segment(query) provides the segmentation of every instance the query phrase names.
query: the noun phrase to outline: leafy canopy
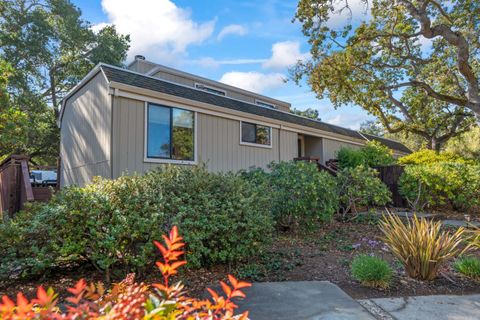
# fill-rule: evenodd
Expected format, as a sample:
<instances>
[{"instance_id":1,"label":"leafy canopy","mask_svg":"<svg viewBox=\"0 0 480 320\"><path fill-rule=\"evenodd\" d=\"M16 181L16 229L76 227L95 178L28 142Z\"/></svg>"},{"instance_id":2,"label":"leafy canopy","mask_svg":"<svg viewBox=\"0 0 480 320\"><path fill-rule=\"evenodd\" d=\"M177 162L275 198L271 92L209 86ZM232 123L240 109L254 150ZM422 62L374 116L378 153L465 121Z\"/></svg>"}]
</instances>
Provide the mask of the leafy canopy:
<instances>
[{"instance_id":1,"label":"leafy canopy","mask_svg":"<svg viewBox=\"0 0 480 320\"><path fill-rule=\"evenodd\" d=\"M5 128L9 135L16 135L15 128L18 121L18 112L22 112L26 125L22 131L24 135L13 147L1 148L0 156L14 152L22 152L50 163L58 153L59 134L56 125L61 98L99 62L121 65L125 58L129 45L129 36L119 35L114 26L106 26L95 34L90 23L82 19L80 10L67 0L14 0L0 2L0 59L9 62L11 69L8 75L8 83L5 88L9 94L8 118L13 118Z\"/></svg>"},{"instance_id":2,"label":"leafy canopy","mask_svg":"<svg viewBox=\"0 0 480 320\"><path fill-rule=\"evenodd\" d=\"M361 24L350 19L343 28L336 28L336 22L331 20L339 11L352 13L347 0L300 0L295 17L302 25L304 34L308 37L311 48L311 60L297 64L293 72L293 78L299 82L304 76L319 98L328 97L336 107L349 104L357 104L378 118L387 129L392 132L407 130L442 140L446 140L457 132L463 132L471 123L473 113L480 116L480 91L479 87L480 65L480 32L480 21L478 13L480 9L480 2L468 0L447 1L415 0L364 0L365 8L369 14ZM430 49L426 44L432 44ZM438 131L433 135L432 130Z\"/></svg>"}]
</instances>

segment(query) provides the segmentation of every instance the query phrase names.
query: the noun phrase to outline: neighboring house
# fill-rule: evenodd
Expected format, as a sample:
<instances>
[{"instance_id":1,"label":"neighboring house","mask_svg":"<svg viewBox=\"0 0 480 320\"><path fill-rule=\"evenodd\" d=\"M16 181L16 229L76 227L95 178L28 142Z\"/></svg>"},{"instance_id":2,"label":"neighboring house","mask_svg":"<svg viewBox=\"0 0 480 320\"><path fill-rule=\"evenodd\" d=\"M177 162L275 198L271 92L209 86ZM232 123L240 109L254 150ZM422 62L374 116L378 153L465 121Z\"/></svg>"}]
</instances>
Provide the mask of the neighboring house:
<instances>
[{"instance_id":1,"label":"neighboring house","mask_svg":"<svg viewBox=\"0 0 480 320\"><path fill-rule=\"evenodd\" d=\"M255 166L265 167L273 161L291 160L298 156L319 157L321 162L334 158L337 151L342 147L359 148L371 139L378 140L392 149L397 157L411 152L403 145L394 141L363 134L356 131L294 115L289 112L290 104L214 81L149 62L143 56L138 56L126 69L101 64L95 67L63 100L59 121L61 132L61 186L76 184L82 186L91 181L93 176L116 178L125 173L141 173L166 163L188 165L204 163L210 171L235 171Z\"/></svg>"}]
</instances>

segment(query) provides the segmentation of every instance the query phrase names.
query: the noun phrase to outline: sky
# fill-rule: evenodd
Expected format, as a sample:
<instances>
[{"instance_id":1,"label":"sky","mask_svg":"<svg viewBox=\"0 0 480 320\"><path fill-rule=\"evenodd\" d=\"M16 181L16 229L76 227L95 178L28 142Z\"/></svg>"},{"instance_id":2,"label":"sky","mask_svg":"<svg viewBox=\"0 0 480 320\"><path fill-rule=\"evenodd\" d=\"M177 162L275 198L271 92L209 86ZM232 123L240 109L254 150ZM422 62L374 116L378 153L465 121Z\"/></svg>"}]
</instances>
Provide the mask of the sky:
<instances>
[{"instance_id":1,"label":"sky","mask_svg":"<svg viewBox=\"0 0 480 320\"><path fill-rule=\"evenodd\" d=\"M242 88L291 103L292 107L303 110L307 108L319 109L321 120L329 123L354 129L358 129L361 123L373 118L359 107L353 106L342 107L336 110L328 99L318 100L306 84L299 86L288 80L288 69L299 60L307 59L309 48L306 37L302 35L300 23L292 23L298 1L282 0L202 0L72 0L80 8L84 19L90 21L97 30L108 24L114 24L120 33L131 35L131 46L128 54L127 63L137 54L144 55L148 60ZM349 18L344 15L339 15L333 18L331 23L341 24ZM354 8L361 0L352 0Z\"/></svg>"}]
</instances>

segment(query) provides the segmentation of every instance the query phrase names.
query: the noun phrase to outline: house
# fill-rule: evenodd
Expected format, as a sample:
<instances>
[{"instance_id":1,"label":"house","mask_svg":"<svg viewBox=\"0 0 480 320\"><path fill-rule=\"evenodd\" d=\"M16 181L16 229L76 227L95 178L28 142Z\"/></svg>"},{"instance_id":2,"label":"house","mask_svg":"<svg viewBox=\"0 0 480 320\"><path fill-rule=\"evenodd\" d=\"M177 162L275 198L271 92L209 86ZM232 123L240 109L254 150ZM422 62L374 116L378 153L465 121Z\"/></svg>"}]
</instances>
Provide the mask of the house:
<instances>
[{"instance_id":1,"label":"house","mask_svg":"<svg viewBox=\"0 0 480 320\"><path fill-rule=\"evenodd\" d=\"M291 104L150 62L140 55L125 69L103 64L96 66L63 100L59 121L61 132L60 154L61 158L61 186L87 184L95 175L114 179L125 173L141 173L164 164L192 165L202 163L211 171L235 171L255 166L266 167L271 161L291 160L299 156L318 157L322 163L333 158L338 150L343 147L359 148L371 139L378 140L392 149L397 157L411 151L399 142L360 133L356 131L295 115L289 112Z\"/></svg>"}]
</instances>

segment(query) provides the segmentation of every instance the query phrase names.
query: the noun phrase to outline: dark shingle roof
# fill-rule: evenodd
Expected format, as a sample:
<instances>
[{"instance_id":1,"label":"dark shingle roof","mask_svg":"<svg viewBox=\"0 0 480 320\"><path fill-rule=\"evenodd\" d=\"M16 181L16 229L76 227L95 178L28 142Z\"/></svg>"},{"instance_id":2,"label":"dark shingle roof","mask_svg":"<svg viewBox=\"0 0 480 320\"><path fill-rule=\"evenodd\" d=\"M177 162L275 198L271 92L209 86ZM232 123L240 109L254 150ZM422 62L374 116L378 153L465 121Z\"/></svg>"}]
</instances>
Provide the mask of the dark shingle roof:
<instances>
[{"instance_id":1,"label":"dark shingle roof","mask_svg":"<svg viewBox=\"0 0 480 320\"><path fill-rule=\"evenodd\" d=\"M234 110L253 114L264 117L292 123L303 126L350 137L362 140L366 139L356 131L349 129L302 117L286 112L262 107L252 104L229 98L208 93L192 88L165 81L126 70L106 65L100 65L109 82L112 81L124 84L180 97ZM391 140L374 137L374 139L378 140L390 148L404 152L411 152L402 144Z\"/></svg>"}]
</instances>

